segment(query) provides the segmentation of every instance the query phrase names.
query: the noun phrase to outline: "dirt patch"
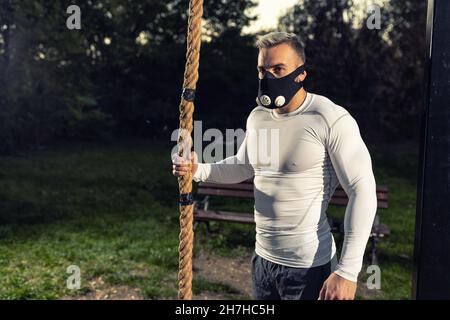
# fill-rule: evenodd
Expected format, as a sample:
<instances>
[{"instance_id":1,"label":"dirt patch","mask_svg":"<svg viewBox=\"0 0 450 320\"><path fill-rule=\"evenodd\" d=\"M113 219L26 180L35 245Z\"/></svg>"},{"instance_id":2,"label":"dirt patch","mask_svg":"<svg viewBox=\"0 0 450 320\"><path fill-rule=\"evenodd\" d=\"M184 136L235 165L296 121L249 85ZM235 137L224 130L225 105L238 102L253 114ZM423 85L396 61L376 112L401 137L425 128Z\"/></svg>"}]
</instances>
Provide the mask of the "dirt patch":
<instances>
[{"instance_id":1,"label":"dirt patch","mask_svg":"<svg viewBox=\"0 0 450 320\"><path fill-rule=\"evenodd\" d=\"M201 250L194 258L193 265L194 279L202 279L212 283L225 285L228 288L232 289L231 292L214 292L206 290L194 295L192 299L199 300L218 300L241 299L251 299L251 261L252 251L237 257L224 257ZM139 289L127 286L107 286L101 276L89 282L89 292L83 295L62 297L63 300L142 300L143 296ZM359 299L373 299L381 294L380 290L369 290L365 283L359 282L357 294ZM176 274L170 283L176 282ZM168 299L178 299L175 296Z\"/></svg>"},{"instance_id":2,"label":"dirt patch","mask_svg":"<svg viewBox=\"0 0 450 320\"><path fill-rule=\"evenodd\" d=\"M194 258L194 277L201 277L212 282L220 282L226 284L235 289L239 293L226 295L208 292L204 292L194 297L196 299L251 299L251 261L252 251L242 257L234 258L227 258L202 251ZM368 289L366 283L362 281L358 282L357 297L364 300L377 298L383 293L379 290L372 290Z\"/></svg>"},{"instance_id":3,"label":"dirt patch","mask_svg":"<svg viewBox=\"0 0 450 320\"><path fill-rule=\"evenodd\" d=\"M212 254L202 250L194 259L193 262L194 278L197 277L213 282L218 282L224 284L233 289L234 293L229 293L225 295L221 294L204 292L193 297L199 299L251 299L251 251L243 256L230 258Z\"/></svg>"}]
</instances>

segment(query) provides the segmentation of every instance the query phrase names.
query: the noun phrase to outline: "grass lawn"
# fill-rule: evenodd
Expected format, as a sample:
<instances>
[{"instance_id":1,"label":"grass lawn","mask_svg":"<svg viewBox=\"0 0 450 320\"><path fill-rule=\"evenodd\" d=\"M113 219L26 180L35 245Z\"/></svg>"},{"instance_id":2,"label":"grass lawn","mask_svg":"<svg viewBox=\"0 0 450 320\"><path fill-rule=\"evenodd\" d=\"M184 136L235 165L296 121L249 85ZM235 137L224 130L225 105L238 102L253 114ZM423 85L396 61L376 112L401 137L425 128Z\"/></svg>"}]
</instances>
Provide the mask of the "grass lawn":
<instances>
[{"instance_id":1,"label":"grass lawn","mask_svg":"<svg viewBox=\"0 0 450 320\"><path fill-rule=\"evenodd\" d=\"M79 296L89 292L89 281L101 277L108 286L124 285L140 289L144 298L175 298L177 289L178 247L178 189L176 179L171 176L170 152L171 146L152 145L152 142L123 142L116 145L76 145L0 158L0 299L56 299L69 296ZM382 292L375 298L394 299L406 299L410 298L415 207L417 151L412 148L393 148L370 149L373 159L377 183L390 185L390 208L381 212L381 220L392 228L392 236L379 243L379 261L382 273ZM216 224L212 226L216 231L206 239L197 237L196 250L200 247L219 255L234 256L246 253L254 247L254 232L252 226ZM194 293L205 291L220 292L232 290L219 281L213 282L202 279L194 279ZM78 265L81 271L81 290L68 290L65 284L69 275L65 270L71 265ZM252 203L222 202L212 204L251 210ZM329 211L337 215L343 214L333 208ZM201 226L198 233L204 233Z\"/></svg>"}]
</instances>

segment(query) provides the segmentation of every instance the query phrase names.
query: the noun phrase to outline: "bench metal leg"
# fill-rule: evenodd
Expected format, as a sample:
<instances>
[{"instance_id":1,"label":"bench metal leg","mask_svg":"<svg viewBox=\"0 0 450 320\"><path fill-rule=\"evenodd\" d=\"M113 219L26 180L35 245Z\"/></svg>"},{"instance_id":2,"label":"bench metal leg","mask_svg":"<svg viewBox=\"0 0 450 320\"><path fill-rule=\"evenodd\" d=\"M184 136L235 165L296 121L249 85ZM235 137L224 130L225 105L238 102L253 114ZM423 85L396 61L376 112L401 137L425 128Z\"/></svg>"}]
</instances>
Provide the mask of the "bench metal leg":
<instances>
[{"instance_id":1,"label":"bench metal leg","mask_svg":"<svg viewBox=\"0 0 450 320\"><path fill-rule=\"evenodd\" d=\"M209 221L205 221L206 229L206 238L208 238L209 234L210 232L211 234L210 223Z\"/></svg>"},{"instance_id":2,"label":"bench metal leg","mask_svg":"<svg viewBox=\"0 0 450 320\"><path fill-rule=\"evenodd\" d=\"M208 237L209 233L211 233L210 225L209 221L195 221L193 227L194 233L198 227L198 226L200 222L205 223L206 229L206 237Z\"/></svg>"}]
</instances>

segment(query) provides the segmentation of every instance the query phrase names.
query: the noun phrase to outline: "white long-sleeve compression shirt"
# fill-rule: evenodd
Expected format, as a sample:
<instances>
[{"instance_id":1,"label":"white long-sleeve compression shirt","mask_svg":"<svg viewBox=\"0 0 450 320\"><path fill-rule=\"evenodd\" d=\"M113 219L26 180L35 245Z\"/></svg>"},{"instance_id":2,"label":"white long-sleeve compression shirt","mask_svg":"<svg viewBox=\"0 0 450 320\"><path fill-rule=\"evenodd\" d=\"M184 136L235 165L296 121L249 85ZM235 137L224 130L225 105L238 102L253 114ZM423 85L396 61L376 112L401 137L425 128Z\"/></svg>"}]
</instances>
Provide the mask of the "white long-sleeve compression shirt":
<instances>
[{"instance_id":1,"label":"white long-sleeve compression shirt","mask_svg":"<svg viewBox=\"0 0 450 320\"><path fill-rule=\"evenodd\" d=\"M252 111L247 120L246 136L236 155L217 163L200 164L194 176L194 181L206 181L220 183L238 183L254 176L256 238L255 251L259 256L276 263L292 267L312 267L326 264L334 257L336 250L335 243L327 220L326 211L330 200L338 184L342 186L349 198L345 214L344 225L345 233L343 246L339 262L335 268L336 274L355 282L362 266L363 255L371 229L377 207L376 188L369 151L361 137L358 125L348 111L320 95L308 93L305 100L300 107L291 113L281 114L259 106Z\"/></svg>"}]
</instances>

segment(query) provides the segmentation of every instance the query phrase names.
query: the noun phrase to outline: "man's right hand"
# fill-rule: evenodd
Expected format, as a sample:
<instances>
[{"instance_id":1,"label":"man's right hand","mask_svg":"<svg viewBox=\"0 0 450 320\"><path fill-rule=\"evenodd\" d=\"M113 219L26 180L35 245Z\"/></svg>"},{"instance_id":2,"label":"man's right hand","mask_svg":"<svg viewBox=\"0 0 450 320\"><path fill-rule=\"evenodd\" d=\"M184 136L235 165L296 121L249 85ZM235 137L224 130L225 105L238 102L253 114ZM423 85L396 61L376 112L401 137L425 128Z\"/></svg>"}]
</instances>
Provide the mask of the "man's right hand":
<instances>
[{"instance_id":1,"label":"man's right hand","mask_svg":"<svg viewBox=\"0 0 450 320\"><path fill-rule=\"evenodd\" d=\"M178 156L178 154L175 154L172 156L173 170L172 172L175 177L183 176L187 174L189 170L190 165L189 167L190 162L192 162L192 175L194 175L197 170L198 166L198 158L196 153L195 152L191 152L191 158L187 160L183 157Z\"/></svg>"}]
</instances>

